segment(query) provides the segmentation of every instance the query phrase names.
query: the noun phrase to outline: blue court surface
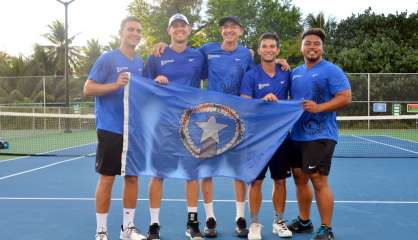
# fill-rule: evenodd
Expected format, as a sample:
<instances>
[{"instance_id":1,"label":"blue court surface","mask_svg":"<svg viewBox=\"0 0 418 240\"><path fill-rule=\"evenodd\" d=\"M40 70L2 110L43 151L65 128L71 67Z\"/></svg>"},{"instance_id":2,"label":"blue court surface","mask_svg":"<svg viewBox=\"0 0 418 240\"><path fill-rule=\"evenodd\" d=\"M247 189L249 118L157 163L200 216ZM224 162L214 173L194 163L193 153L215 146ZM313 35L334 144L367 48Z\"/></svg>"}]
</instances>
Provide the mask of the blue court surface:
<instances>
[{"instance_id":1,"label":"blue court surface","mask_svg":"<svg viewBox=\"0 0 418 240\"><path fill-rule=\"evenodd\" d=\"M40 240L67 239L75 240L94 239L96 223L95 219L94 196L97 175L94 170L94 156L67 157L58 156L54 157L22 157L0 161L0 240L18 240L29 239ZM418 158L409 156L404 158L346 158L334 158L330 178L334 193L335 203L333 226L337 239L418 239ZM186 239L184 234L186 222L186 206L184 194L184 180L165 180L164 199L162 204L160 220L162 226L161 237L166 240L175 240ZM215 213L218 223L219 239L226 240L239 239L233 236L235 211L233 184L232 180L218 177L214 183ZM273 213L271 199L271 191L272 185L270 179L265 179L263 201L260 217L263 227L263 240L280 239L271 232ZM114 186L112 204L108 222L111 239L119 239L119 227L122 221L121 190L122 182L120 176ZM136 224L144 234L148 229L149 217L147 194L147 186L149 178L143 177L140 180L140 192L136 214ZM285 217L290 220L297 216L297 204L295 200L295 189L293 180L289 178L287 183L288 189ZM315 228L320 224L317 209L314 202L311 212ZM203 206L200 201L199 210L199 217L203 231L204 214ZM292 239L310 239L314 234L296 234ZM399 150L409 148L408 154L418 151L407 146L387 147ZM248 205L246 209L247 220L249 220ZM363 145L379 138L369 139Z\"/></svg>"}]
</instances>

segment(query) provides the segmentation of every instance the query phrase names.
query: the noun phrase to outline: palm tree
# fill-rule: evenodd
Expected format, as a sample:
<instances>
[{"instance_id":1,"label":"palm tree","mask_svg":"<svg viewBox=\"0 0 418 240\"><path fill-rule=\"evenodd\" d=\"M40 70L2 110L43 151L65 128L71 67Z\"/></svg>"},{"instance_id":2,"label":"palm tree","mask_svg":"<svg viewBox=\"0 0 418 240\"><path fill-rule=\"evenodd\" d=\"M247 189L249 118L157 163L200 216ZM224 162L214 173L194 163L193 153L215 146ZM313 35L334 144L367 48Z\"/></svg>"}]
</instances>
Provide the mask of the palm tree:
<instances>
[{"instance_id":1,"label":"palm tree","mask_svg":"<svg viewBox=\"0 0 418 240\"><path fill-rule=\"evenodd\" d=\"M334 17L330 17L326 20L323 12L321 12L315 16L313 13L309 14L305 19L303 24L305 28L305 29L314 28L320 28L324 29L324 30L327 35L327 36L332 37L335 30L337 26L337 23Z\"/></svg>"},{"instance_id":2,"label":"palm tree","mask_svg":"<svg viewBox=\"0 0 418 240\"><path fill-rule=\"evenodd\" d=\"M47 26L51 31L43 35L47 39L52 44L50 45L43 46L48 56L53 64L55 68L55 75L62 75L64 72L65 50L65 29L63 23L57 20L56 20L51 24ZM73 71L77 65L80 56L79 52L79 48L70 45L75 39L76 35L68 38L68 46L69 44L68 51L70 72L74 72Z\"/></svg>"},{"instance_id":3,"label":"palm tree","mask_svg":"<svg viewBox=\"0 0 418 240\"><path fill-rule=\"evenodd\" d=\"M96 60L101 54L103 50L103 47L102 47L97 39L92 39L87 41L87 45L81 49L82 54L80 59L79 66L77 69L78 74L81 75L87 75L90 70L92 66Z\"/></svg>"}]
</instances>

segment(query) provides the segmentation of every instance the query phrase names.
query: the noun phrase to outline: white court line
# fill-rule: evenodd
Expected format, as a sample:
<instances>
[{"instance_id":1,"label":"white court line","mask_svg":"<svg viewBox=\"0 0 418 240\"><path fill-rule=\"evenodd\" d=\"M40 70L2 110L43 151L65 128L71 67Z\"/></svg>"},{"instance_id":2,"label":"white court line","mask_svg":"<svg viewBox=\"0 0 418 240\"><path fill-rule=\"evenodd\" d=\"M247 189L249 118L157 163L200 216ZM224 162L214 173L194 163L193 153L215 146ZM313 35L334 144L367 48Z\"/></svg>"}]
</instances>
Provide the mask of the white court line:
<instances>
[{"instance_id":1,"label":"white court line","mask_svg":"<svg viewBox=\"0 0 418 240\"><path fill-rule=\"evenodd\" d=\"M50 153L55 152L66 150L74 148L87 146L93 144L95 144L95 141L94 143L90 143L76 146L64 148L56 150L49 151L47 152L39 153L39 154L43 155L41 154L46 154ZM10 159L4 160L0 160L0 164L4 162L12 161L20 159L34 157L38 157L36 156L20 156L22 157L18 157ZM40 157L42 157L41 155ZM63 157L65 157L64 155Z\"/></svg>"},{"instance_id":2,"label":"white court line","mask_svg":"<svg viewBox=\"0 0 418 240\"><path fill-rule=\"evenodd\" d=\"M418 152L417 152L407 149L399 147L393 145L380 142L369 139L354 135L351 135L351 136L367 141L379 144L390 147L401 150L413 153L418 155Z\"/></svg>"},{"instance_id":3,"label":"white court line","mask_svg":"<svg viewBox=\"0 0 418 240\"><path fill-rule=\"evenodd\" d=\"M28 173L36 171L50 167L56 165L63 163L72 161L80 159L85 157L86 156L81 156L79 157L73 158L61 161L46 165L44 165L40 167L35 168L20 172L9 175L8 175L1 177L0 176L0 180L2 180L13 177ZM92 154L94 153L89 153Z\"/></svg>"},{"instance_id":4,"label":"white court line","mask_svg":"<svg viewBox=\"0 0 418 240\"><path fill-rule=\"evenodd\" d=\"M34 200L49 201L95 201L95 198L42 198L20 197L0 197L0 200L26 200L30 201ZM360 204L418 204L418 201L363 201L341 200L336 200L335 203L339 203ZM186 202L186 199L171 199L163 198L162 201L169 202ZM231 203L235 203L236 200L222 199L214 200L212 202ZM112 198L111 201L122 201L122 198ZM292 203L297 203L297 200L288 200L285 202ZM148 201L148 199L143 198L139 198L138 201ZM264 200L261 202L267 203L271 203L271 200ZM199 200L200 203L204 200ZM312 201L315 202L317 201Z\"/></svg>"}]
</instances>

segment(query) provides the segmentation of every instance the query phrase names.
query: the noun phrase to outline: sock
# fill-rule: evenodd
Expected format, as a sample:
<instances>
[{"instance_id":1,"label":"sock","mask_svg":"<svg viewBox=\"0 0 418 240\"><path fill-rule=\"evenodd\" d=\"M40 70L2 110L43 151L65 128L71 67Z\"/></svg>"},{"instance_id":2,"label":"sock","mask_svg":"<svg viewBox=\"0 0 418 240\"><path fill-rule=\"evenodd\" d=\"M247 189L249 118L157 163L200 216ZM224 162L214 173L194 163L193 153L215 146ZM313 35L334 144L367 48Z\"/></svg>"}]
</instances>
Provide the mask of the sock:
<instances>
[{"instance_id":1,"label":"sock","mask_svg":"<svg viewBox=\"0 0 418 240\"><path fill-rule=\"evenodd\" d=\"M240 202L236 201L236 220L241 217L244 218L245 202Z\"/></svg>"},{"instance_id":2,"label":"sock","mask_svg":"<svg viewBox=\"0 0 418 240\"><path fill-rule=\"evenodd\" d=\"M151 224L156 223L159 225L160 224L159 221L159 216L160 208L150 208L149 211L150 209Z\"/></svg>"},{"instance_id":3,"label":"sock","mask_svg":"<svg viewBox=\"0 0 418 240\"><path fill-rule=\"evenodd\" d=\"M304 220L303 220L298 216L299 221L304 225L306 225L310 223L310 219Z\"/></svg>"},{"instance_id":4,"label":"sock","mask_svg":"<svg viewBox=\"0 0 418 240\"><path fill-rule=\"evenodd\" d=\"M251 223L259 223L259 218L258 214L250 214L251 216L250 215L251 219Z\"/></svg>"},{"instance_id":5,"label":"sock","mask_svg":"<svg viewBox=\"0 0 418 240\"><path fill-rule=\"evenodd\" d=\"M279 222L284 220L284 215L285 214L276 212L274 220L275 222Z\"/></svg>"},{"instance_id":6,"label":"sock","mask_svg":"<svg viewBox=\"0 0 418 240\"><path fill-rule=\"evenodd\" d=\"M125 229L134 226L134 221L135 209L123 208L123 229Z\"/></svg>"},{"instance_id":7,"label":"sock","mask_svg":"<svg viewBox=\"0 0 418 240\"><path fill-rule=\"evenodd\" d=\"M188 223L198 222L196 221L198 221L197 212L189 212L188 215Z\"/></svg>"},{"instance_id":8,"label":"sock","mask_svg":"<svg viewBox=\"0 0 418 240\"><path fill-rule=\"evenodd\" d=\"M209 202L211 203L204 203L204 207L206 215L206 220L211 217L215 219L216 219L214 215L213 204L213 202Z\"/></svg>"},{"instance_id":9,"label":"sock","mask_svg":"<svg viewBox=\"0 0 418 240\"><path fill-rule=\"evenodd\" d=\"M96 232L107 232L107 219L108 213L96 213L96 221L97 223Z\"/></svg>"},{"instance_id":10,"label":"sock","mask_svg":"<svg viewBox=\"0 0 418 240\"><path fill-rule=\"evenodd\" d=\"M198 207L187 207L188 214L189 213L197 213Z\"/></svg>"}]
</instances>

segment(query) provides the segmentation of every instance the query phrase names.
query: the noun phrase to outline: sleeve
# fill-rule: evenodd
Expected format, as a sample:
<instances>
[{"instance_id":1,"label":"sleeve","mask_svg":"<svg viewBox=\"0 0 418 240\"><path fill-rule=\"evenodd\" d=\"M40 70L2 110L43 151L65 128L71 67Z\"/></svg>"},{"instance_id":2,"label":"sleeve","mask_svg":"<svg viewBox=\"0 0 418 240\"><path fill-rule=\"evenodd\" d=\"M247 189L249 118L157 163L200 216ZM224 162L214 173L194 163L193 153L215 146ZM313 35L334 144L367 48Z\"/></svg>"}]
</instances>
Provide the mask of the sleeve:
<instances>
[{"instance_id":1,"label":"sleeve","mask_svg":"<svg viewBox=\"0 0 418 240\"><path fill-rule=\"evenodd\" d=\"M240 90L240 94L243 94L252 97L254 97L254 93L253 95L254 89L254 77L252 73L253 72L246 72L244 75L241 85Z\"/></svg>"},{"instance_id":2,"label":"sleeve","mask_svg":"<svg viewBox=\"0 0 418 240\"><path fill-rule=\"evenodd\" d=\"M329 73L328 82L329 86L329 90L332 95L336 95L338 93L346 90L351 89L351 87L348 78L344 72L343 73L342 69L335 65L333 65L330 70Z\"/></svg>"},{"instance_id":3,"label":"sleeve","mask_svg":"<svg viewBox=\"0 0 418 240\"><path fill-rule=\"evenodd\" d=\"M153 79L157 76L156 69L156 58L152 55L150 55L147 60L143 73L143 76L147 78Z\"/></svg>"},{"instance_id":4,"label":"sleeve","mask_svg":"<svg viewBox=\"0 0 418 240\"><path fill-rule=\"evenodd\" d=\"M256 67L256 65L254 61L254 57L252 53L251 55L251 52L248 48L248 54L249 54L247 67L246 71L248 71Z\"/></svg>"},{"instance_id":5,"label":"sleeve","mask_svg":"<svg viewBox=\"0 0 418 240\"><path fill-rule=\"evenodd\" d=\"M110 63L110 59L108 54L102 54L96 61L90 71L87 79L92 80L98 83L105 83L107 78L108 75L109 77Z\"/></svg>"}]
</instances>

